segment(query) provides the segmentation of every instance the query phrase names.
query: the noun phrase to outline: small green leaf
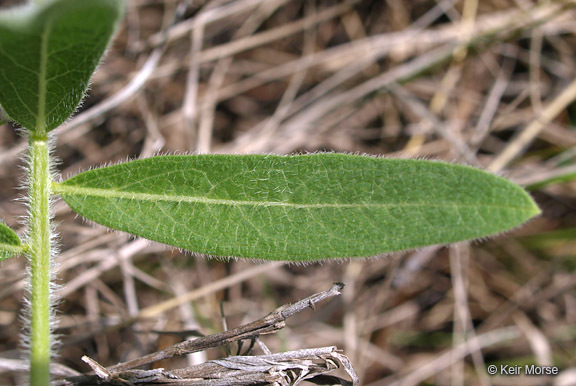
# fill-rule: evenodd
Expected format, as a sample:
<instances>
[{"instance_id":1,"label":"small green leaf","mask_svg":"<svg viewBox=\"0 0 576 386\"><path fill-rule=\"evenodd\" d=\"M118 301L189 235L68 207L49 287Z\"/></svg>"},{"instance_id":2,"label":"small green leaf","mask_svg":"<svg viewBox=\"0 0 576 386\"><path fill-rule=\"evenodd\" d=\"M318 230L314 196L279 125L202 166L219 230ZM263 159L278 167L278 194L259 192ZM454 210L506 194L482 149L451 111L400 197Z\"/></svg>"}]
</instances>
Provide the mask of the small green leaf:
<instances>
[{"instance_id":1,"label":"small green leaf","mask_svg":"<svg viewBox=\"0 0 576 386\"><path fill-rule=\"evenodd\" d=\"M3 223L0 221L0 261L4 260L15 255L23 253L24 249L20 239L14 231Z\"/></svg>"},{"instance_id":2,"label":"small green leaf","mask_svg":"<svg viewBox=\"0 0 576 386\"><path fill-rule=\"evenodd\" d=\"M93 71L97 66L122 13L123 0L47 0L40 4L34 3L0 12L0 104L8 117L27 129L43 134L55 128L63 122L73 113L84 94Z\"/></svg>"},{"instance_id":3,"label":"small green leaf","mask_svg":"<svg viewBox=\"0 0 576 386\"><path fill-rule=\"evenodd\" d=\"M370 256L389 252L483 237L505 231L518 226L540 212L528 194L520 187L502 178L471 167L432 161L390 159L338 154L315 154L302 156L232 155L163 156L130 162L85 172L53 186L55 191L78 213L98 223L139 236L196 252L219 256L230 256L277 260L315 260L319 259Z\"/></svg>"}]
</instances>

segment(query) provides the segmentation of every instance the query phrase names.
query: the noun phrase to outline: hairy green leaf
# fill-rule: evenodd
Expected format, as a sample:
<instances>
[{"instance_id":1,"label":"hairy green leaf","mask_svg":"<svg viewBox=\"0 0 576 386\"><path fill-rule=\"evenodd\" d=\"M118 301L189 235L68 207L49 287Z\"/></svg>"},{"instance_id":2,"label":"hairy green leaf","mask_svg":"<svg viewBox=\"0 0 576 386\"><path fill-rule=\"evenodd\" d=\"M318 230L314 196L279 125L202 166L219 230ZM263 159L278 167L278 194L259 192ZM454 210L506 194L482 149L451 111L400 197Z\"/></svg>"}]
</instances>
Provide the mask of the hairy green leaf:
<instances>
[{"instance_id":1,"label":"hairy green leaf","mask_svg":"<svg viewBox=\"0 0 576 386\"><path fill-rule=\"evenodd\" d=\"M122 13L123 0L47 0L40 4L34 3L0 12L0 105L8 117L27 129L43 134L55 128L63 122L73 113L84 94L93 71L97 66Z\"/></svg>"},{"instance_id":2,"label":"hairy green leaf","mask_svg":"<svg viewBox=\"0 0 576 386\"><path fill-rule=\"evenodd\" d=\"M10 228L1 222L0 223L0 261L4 260L14 255L21 254L23 251L23 246L20 239L14 231Z\"/></svg>"},{"instance_id":3,"label":"hairy green leaf","mask_svg":"<svg viewBox=\"0 0 576 386\"><path fill-rule=\"evenodd\" d=\"M277 260L312 260L330 258L370 256L394 251L483 237L514 228L539 213L539 209L522 188L502 178L471 167L432 161L391 159L339 154L315 154L298 156L248 155L243 156L225 155L163 156L135 161L85 172L54 186L54 190L77 212L95 222L142 237L196 252L219 256L230 256Z\"/></svg>"}]
</instances>

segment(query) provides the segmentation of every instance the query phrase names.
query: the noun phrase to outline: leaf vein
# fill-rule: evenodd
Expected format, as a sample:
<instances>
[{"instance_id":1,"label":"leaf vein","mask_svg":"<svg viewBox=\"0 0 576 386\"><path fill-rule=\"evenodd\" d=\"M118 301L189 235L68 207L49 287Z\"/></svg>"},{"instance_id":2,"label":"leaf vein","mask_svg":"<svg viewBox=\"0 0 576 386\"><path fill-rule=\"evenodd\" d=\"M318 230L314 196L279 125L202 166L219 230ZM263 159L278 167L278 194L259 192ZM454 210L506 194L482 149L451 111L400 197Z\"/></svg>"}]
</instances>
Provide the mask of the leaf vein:
<instances>
[{"instance_id":1,"label":"leaf vein","mask_svg":"<svg viewBox=\"0 0 576 386\"><path fill-rule=\"evenodd\" d=\"M462 208L466 207L473 208L484 207L508 209L523 209L524 207L505 204L505 205L493 203L470 203L466 204L450 202L442 203L419 202L411 203L401 202L403 203L372 203L368 202L358 203L315 203L311 204L274 201L255 201L211 198L200 196L166 195L162 194L120 191L111 189L93 188L88 188L62 184L63 183L54 183L54 193L67 196L90 196L108 198L116 198L132 200L153 201L153 202L162 201L210 204L215 205L244 206L261 206L295 208L387 208L410 207L419 207Z\"/></svg>"}]
</instances>

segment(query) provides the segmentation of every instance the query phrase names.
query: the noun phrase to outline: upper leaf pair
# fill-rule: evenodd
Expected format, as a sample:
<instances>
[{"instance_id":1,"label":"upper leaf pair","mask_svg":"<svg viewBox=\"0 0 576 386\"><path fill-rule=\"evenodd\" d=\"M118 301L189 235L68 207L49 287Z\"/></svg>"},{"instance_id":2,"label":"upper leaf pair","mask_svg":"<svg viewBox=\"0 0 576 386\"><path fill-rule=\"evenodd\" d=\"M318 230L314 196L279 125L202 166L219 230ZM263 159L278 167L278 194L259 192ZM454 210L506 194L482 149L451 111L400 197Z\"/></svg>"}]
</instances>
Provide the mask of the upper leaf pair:
<instances>
[{"instance_id":1,"label":"upper leaf pair","mask_svg":"<svg viewBox=\"0 0 576 386\"><path fill-rule=\"evenodd\" d=\"M532 200L521 188L501 178L469 167L429 161L383 159L337 154L318 154L303 156L180 156L158 157L90 171L53 186L53 190L79 213L96 222L140 236L197 252L221 256L231 256L281 260L311 260L375 255L405 249L482 237L515 227L540 212ZM123 0L47 0L0 13L0 112L41 138L65 121L75 110L122 13ZM0 257L24 250L18 238L8 227L0 226Z\"/></svg>"},{"instance_id":2,"label":"upper leaf pair","mask_svg":"<svg viewBox=\"0 0 576 386\"><path fill-rule=\"evenodd\" d=\"M85 93L90 78L108 44L117 22L122 14L123 0L48 0L38 4L34 3L0 12L0 106L7 118L30 130L42 135L59 126L74 112Z\"/></svg>"}]
</instances>

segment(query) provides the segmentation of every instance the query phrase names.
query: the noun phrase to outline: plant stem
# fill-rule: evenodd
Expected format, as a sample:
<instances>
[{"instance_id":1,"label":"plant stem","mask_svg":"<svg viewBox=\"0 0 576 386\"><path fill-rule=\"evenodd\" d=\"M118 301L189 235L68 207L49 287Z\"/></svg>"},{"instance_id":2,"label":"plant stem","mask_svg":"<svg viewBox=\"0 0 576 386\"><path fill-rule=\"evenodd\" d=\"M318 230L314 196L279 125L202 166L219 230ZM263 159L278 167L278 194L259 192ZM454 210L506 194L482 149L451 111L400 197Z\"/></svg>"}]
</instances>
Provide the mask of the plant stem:
<instances>
[{"instance_id":1,"label":"plant stem","mask_svg":"<svg viewBox=\"0 0 576 386\"><path fill-rule=\"evenodd\" d=\"M51 185L49 144L46 136L31 134L30 138L29 193L29 238L30 282L30 384L36 386L44 386L50 383L51 331L50 327L51 317L50 298L51 261L51 244L50 203Z\"/></svg>"}]
</instances>

